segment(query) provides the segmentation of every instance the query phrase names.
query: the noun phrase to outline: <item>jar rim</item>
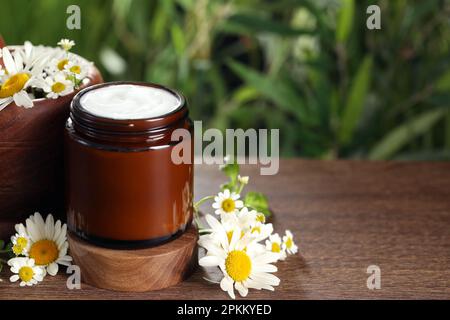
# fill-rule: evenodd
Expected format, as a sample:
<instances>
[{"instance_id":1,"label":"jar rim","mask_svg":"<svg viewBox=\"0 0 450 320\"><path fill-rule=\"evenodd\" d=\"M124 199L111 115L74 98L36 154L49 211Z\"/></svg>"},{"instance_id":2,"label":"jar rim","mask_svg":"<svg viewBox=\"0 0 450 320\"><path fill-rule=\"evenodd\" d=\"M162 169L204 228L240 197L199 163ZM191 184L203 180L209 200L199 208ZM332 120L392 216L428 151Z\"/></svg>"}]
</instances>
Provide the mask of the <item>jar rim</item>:
<instances>
[{"instance_id":1,"label":"jar rim","mask_svg":"<svg viewBox=\"0 0 450 320\"><path fill-rule=\"evenodd\" d=\"M70 106L70 118L74 123L93 130L122 133L141 133L160 129L171 125L172 123L177 122L183 118L187 117L188 112L185 98L182 94L175 90L156 83L129 81L113 81L87 87L76 94L73 99ZM177 108L166 114L159 116L134 119L116 119L99 116L91 113L83 107L80 100L83 95L91 91L101 88L116 85L133 85L150 87L164 90L174 95L179 101Z\"/></svg>"}]
</instances>

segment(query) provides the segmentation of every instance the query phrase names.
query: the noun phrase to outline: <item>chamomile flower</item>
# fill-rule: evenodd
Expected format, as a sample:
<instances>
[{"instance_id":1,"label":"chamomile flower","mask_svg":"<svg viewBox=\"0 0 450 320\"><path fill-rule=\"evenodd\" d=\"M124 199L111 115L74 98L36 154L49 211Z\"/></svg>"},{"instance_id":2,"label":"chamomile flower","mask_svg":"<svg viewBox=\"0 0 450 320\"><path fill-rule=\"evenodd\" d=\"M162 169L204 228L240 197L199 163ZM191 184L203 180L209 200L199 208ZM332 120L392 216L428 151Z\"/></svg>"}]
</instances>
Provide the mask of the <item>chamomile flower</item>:
<instances>
[{"instance_id":1,"label":"chamomile flower","mask_svg":"<svg viewBox=\"0 0 450 320\"><path fill-rule=\"evenodd\" d=\"M66 75L62 73L58 73L52 77L50 76L45 79L46 85L43 90L47 93L47 98L55 99L61 96L68 95L74 91L74 85L72 81L68 79Z\"/></svg>"},{"instance_id":2,"label":"chamomile flower","mask_svg":"<svg viewBox=\"0 0 450 320\"><path fill-rule=\"evenodd\" d=\"M208 238L210 241L202 241L201 244L207 251L207 255L203 257L199 260L199 264L204 267L219 267L223 274L223 278L220 282L221 289L227 292L231 298L235 299L234 288L241 294L244 298L248 293L248 288L274 290L274 286L279 285L280 279L271 273L277 272L277 267L271 264L277 260L278 256L271 252L254 250L252 244L252 238L246 234L242 235L238 226L234 231L231 240L229 242L225 229L219 221L211 215L207 215L206 220L214 232L215 242Z\"/></svg>"},{"instance_id":3,"label":"chamomile flower","mask_svg":"<svg viewBox=\"0 0 450 320\"><path fill-rule=\"evenodd\" d=\"M229 189L225 189L224 192L219 192L217 196L213 197L215 202L211 205L215 210L216 208L215 212L217 215L238 213L238 209L243 208L243 203L240 199L239 201L240 195L235 193L231 193Z\"/></svg>"},{"instance_id":4,"label":"chamomile flower","mask_svg":"<svg viewBox=\"0 0 450 320\"><path fill-rule=\"evenodd\" d=\"M266 250L273 253L277 254L279 260L285 260L286 256L286 254L285 250L282 245L282 241L278 233L275 233L270 236L268 240L266 240Z\"/></svg>"},{"instance_id":5,"label":"chamomile flower","mask_svg":"<svg viewBox=\"0 0 450 320\"><path fill-rule=\"evenodd\" d=\"M35 260L25 257L17 257L9 260L7 264L11 267L10 271L15 274L10 277L10 281L13 282L20 280L20 286L31 286L36 284L42 281L46 273L44 268L40 266L35 265Z\"/></svg>"},{"instance_id":6,"label":"chamomile flower","mask_svg":"<svg viewBox=\"0 0 450 320\"><path fill-rule=\"evenodd\" d=\"M57 274L60 265L70 266L72 259L67 253L68 248L67 235L67 224L62 225L59 219L55 224L52 214L48 215L45 222L40 214L36 212L36 213L26 220L26 228L31 240L29 252L29 257L35 260L36 265L44 267L49 274L53 276Z\"/></svg>"},{"instance_id":7,"label":"chamomile flower","mask_svg":"<svg viewBox=\"0 0 450 320\"><path fill-rule=\"evenodd\" d=\"M238 212L237 210L235 214L226 214L221 216L221 220L226 224L230 224L238 225L242 230L247 231L256 220L257 222L257 211L253 210L249 210L247 207L243 207Z\"/></svg>"},{"instance_id":8,"label":"chamomile flower","mask_svg":"<svg viewBox=\"0 0 450 320\"><path fill-rule=\"evenodd\" d=\"M22 106L26 108L31 108L33 104L32 100L26 91L33 83L36 77L41 74L42 70L38 70L41 68L33 68L33 66L28 64L24 66L22 54L20 51L14 51L12 55L10 51L6 46L2 50L2 58L6 69L3 76L2 75L0 90L0 111L13 102L18 106Z\"/></svg>"},{"instance_id":9,"label":"chamomile flower","mask_svg":"<svg viewBox=\"0 0 450 320\"><path fill-rule=\"evenodd\" d=\"M286 230L285 232L285 236L283 236L283 249L287 251L290 254L295 254L298 252L298 248L296 244L294 243L293 238L293 234L289 231L291 230Z\"/></svg>"},{"instance_id":10,"label":"chamomile flower","mask_svg":"<svg viewBox=\"0 0 450 320\"><path fill-rule=\"evenodd\" d=\"M74 56L73 56L69 58L68 62L64 65L64 69L67 74L73 76L78 80L80 80L84 79L87 75L89 64L86 63L82 61Z\"/></svg>"},{"instance_id":11,"label":"chamomile flower","mask_svg":"<svg viewBox=\"0 0 450 320\"><path fill-rule=\"evenodd\" d=\"M16 234L11 237L12 246L12 250L13 252L16 256L23 255L28 255L28 251L30 247L30 240L25 228L23 224L18 224L15 226L16 232Z\"/></svg>"},{"instance_id":12,"label":"chamomile flower","mask_svg":"<svg viewBox=\"0 0 450 320\"><path fill-rule=\"evenodd\" d=\"M258 221L254 221L250 226L249 231L252 237L254 237L257 242L261 241L269 237L273 232L273 226L271 223L265 224Z\"/></svg>"},{"instance_id":13,"label":"chamomile flower","mask_svg":"<svg viewBox=\"0 0 450 320\"><path fill-rule=\"evenodd\" d=\"M63 49L66 51L69 51L75 44L76 43L72 40L66 39L62 39L56 44L58 45Z\"/></svg>"}]
</instances>

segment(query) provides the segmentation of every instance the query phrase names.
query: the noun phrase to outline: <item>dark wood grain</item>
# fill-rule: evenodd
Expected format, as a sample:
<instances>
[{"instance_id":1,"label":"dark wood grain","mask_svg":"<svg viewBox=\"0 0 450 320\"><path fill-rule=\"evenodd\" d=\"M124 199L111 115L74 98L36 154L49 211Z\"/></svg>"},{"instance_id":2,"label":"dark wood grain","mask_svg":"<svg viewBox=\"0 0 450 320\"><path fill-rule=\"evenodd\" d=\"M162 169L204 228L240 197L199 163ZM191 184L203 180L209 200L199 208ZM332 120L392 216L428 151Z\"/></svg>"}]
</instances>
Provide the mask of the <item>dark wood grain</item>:
<instances>
[{"instance_id":1,"label":"dark wood grain","mask_svg":"<svg viewBox=\"0 0 450 320\"><path fill-rule=\"evenodd\" d=\"M300 254L278 264L281 284L275 292L251 290L248 298L263 299L314 299L351 298L356 299L403 298L410 299L427 298L450 299L450 163L407 163L340 161L327 162L296 160L281 160L279 174L274 176L260 176L257 167L244 167L244 173L251 176L249 189L265 192L268 196L275 215L273 222L277 232L283 232L287 228L293 232L299 245ZM81 290L66 290L64 274L47 278L37 287L23 289L7 282L8 272L3 271L1 275L4 280L0 285L0 299L220 299L228 297L217 285L206 282L203 277L219 280L219 273L210 270L206 271L199 268L189 279L176 286L158 291L143 293L121 293L96 289L84 284ZM195 190L197 199L217 190L217 186L225 179L215 166L196 166ZM381 290L369 290L366 286L366 268L373 263L381 268Z\"/></svg>"}]
</instances>

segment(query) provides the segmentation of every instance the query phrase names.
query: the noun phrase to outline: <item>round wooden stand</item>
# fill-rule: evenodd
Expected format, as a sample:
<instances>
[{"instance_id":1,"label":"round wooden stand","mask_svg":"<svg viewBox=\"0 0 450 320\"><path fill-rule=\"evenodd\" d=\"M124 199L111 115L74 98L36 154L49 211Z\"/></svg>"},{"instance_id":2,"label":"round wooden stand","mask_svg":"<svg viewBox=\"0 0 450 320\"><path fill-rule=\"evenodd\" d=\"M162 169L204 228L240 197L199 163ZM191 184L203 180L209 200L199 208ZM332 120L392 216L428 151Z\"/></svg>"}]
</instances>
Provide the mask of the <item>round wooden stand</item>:
<instances>
[{"instance_id":1,"label":"round wooden stand","mask_svg":"<svg viewBox=\"0 0 450 320\"><path fill-rule=\"evenodd\" d=\"M178 238L165 244L151 248L134 250L120 250L98 247L90 244L73 234L69 233L68 238L70 249L70 254L74 260L74 264L80 266L82 281L95 287L119 291L133 291L138 292L162 289L176 284L187 278L197 264L197 246L198 234L195 226L191 226Z\"/></svg>"}]
</instances>

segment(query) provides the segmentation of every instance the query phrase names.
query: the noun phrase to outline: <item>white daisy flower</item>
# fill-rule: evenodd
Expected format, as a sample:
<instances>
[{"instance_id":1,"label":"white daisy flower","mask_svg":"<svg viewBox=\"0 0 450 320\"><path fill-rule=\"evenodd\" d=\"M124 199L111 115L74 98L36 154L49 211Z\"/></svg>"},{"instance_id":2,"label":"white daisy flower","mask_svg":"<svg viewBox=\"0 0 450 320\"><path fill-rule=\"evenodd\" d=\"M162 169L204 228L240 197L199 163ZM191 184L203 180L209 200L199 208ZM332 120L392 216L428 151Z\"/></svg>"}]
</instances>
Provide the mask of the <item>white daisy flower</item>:
<instances>
[{"instance_id":1,"label":"white daisy flower","mask_svg":"<svg viewBox=\"0 0 450 320\"><path fill-rule=\"evenodd\" d=\"M267 251L277 254L279 260L285 260L286 258L286 254L285 250L282 245L282 241L278 233L275 233L270 236L268 240L266 240L266 247Z\"/></svg>"},{"instance_id":2,"label":"white daisy flower","mask_svg":"<svg viewBox=\"0 0 450 320\"><path fill-rule=\"evenodd\" d=\"M283 249L287 251L290 254L295 254L298 252L298 248L296 244L294 243L293 238L293 234L289 231L291 230L286 230L285 232L285 236L283 236Z\"/></svg>"},{"instance_id":3,"label":"white daisy flower","mask_svg":"<svg viewBox=\"0 0 450 320\"><path fill-rule=\"evenodd\" d=\"M29 252L29 257L35 260L36 265L45 267L48 273L53 276L57 274L59 268L58 265L70 266L72 259L67 253L68 249L67 234L67 224L62 225L60 219L54 223L54 217L50 214L48 215L45 222L40 214L37 212L26 220L26 224L27 232L31 240Z\"/></svg>"},{"instance_id":4,"label":"white daisy flower","mask_svg":"<svg viewBox=\"0 0 450 320\"><path fill-rule=\"evenodd\" d=\"M34 260L26 257L17 257L9 260L7 264L11 267L10 271L15 274L10 277L10 282L15 282L21 279L20 285L21 287L26 286L31 286L36 284L42 281L46 273L44 268L36 265Z\"/></svg>"},{"instance_id":5,"label":"white daisy flower","mask_svg":"<svg viewBox=\"0 0 450 320\"><path fill-rule=\"evenodd\" d=\"M65 71L65 66L69 63L69 59L65 51L59 51L51 60L46 70L47 74L52 75L52 74L60 72Z\"/></svg>"},{"instance_id":6,"label":"white daisy flower","mask_svg":"<svg viewBox=\"0 0 450 320\"><path fill-rule=\"evenodd\" d=\"M64 66L64 70L70 75L74 76L77 80L81 80L85 78L87 75L90 66L91 65L85 62L84 62L80 59L72 55L68 60L68 61Z\"/></svg>"},{"instance_id":7,"label":"white daisy flower","mask_svg":"<svg viewBox=\"0 0 450 320\"><path fill-rule=\"evenodd\" d=\"M215 210L216 215L237 213L239 209L243 207L243 203L240 199L239 201L240 195L235 193L231 193L229 189L225 189L224 192L219 192L217 196L213 197L215 202L211 205Z\"/></svg>"},{"instance_id":8,"label":"white daisy flower","mask_svg":"<svg viewBox=\"0 0 450 320\"><path fill-rule=\"evenodd\" d=\"M248 231L251 227L257 220L257 211L253 210L250 210L246 207L244 207L238 211L234 214L222 214L221 217L221 221L225 224L231 224L234 229L234 225L238 225L242 231Z\"/></svg>"},{"instance_id":9,"label":"white daisy flower","mask_svg":"<svg viewBox=\"0 0 450 320\"><path fill-rule=\"evenodd\" d=\"M11 237L11 241L13 245L12 248L13 253L17 256L20 255L28 255L28 251L30 247L30 239L23 224L18 224L15 226L16 232L16 234Z\"/></svg>"},{"instance_id":10,"label":"white daisy flower","mask_svg":"<svg viewBox=\"0 0 450 320\"><path fill-rule=\"evenodd\" d=\"M47 94L47 98L55 99L61 96L68 95L74 91L74 85L72 81L68 79L65 74L61 73L57 73L54 77L50 76L45 79L46 85L43 89Z\"/></svg>"},{"instance_id":11,"label":"white daisy flower","mask_svg":"<svg viewBox=\"0 0 450 320\"><path fill-rule=\"evenodd\" d=\"M29 64L24 65L21 50L15 50L12 55L7 47L2 48L2 57L6 70L5 74L2 78L2 82L0 88L0 111L13 102L15 102L17 106L22 106L26 108L31 108L33 104L32 100L26 91L28 87L32 86L36 79L36 77L41 75L42 71L39 67L34 67Z\"/></svg>"},{"instance_id":12,"label":"white daisy flower","mask_svg":"<svg viewBox=\"0 0 450 320\"><path fill-rule=\"evenodd\" d=\"M66 39L62 39L56 44L58 45L63 49L66 51L69 51L75 44L76 43L72 40Z\"/></svg>"},{"instance_id":13,"label":"white daisy flower","mask_svg":"<svg viewBox=\"0 0 450 320\"><path fill-rule=\"evenodd\" d=\"M265 224L258 221L254 221L250 226L250 230L249 231L251 235L251 236L255 238L257 242L261 241L269 237L273 232L273 226L271 223Z\"/></svg>"},{"instance_id":14,"label":"white daisy flower","mask_svg":"<svg viewBox=\"0 0 450 320\"><path fill-rule=\"evenodd\" d=\"M199 264L204 267L219 267L223 273L224 276L220 282L221 289L227 292L231 298L235 299L234 288L244 297L248 294L248 288L274 290L274 286L279 285L280 279L271 273L277 272L277 267L271 264L277 260L278 256L270 252L262 252L253 249L252 242L252 238L246 234L242 237L240 228L235 229L229 242L225 229L220 222L211 215L207 215L206 220L214 232L215 237L217 237L216 241L203 241L202 245L207 251L207 255L203 257L199 260ZM218 241L221 245L216 245Z\"/></svg>"}]
</instances>

